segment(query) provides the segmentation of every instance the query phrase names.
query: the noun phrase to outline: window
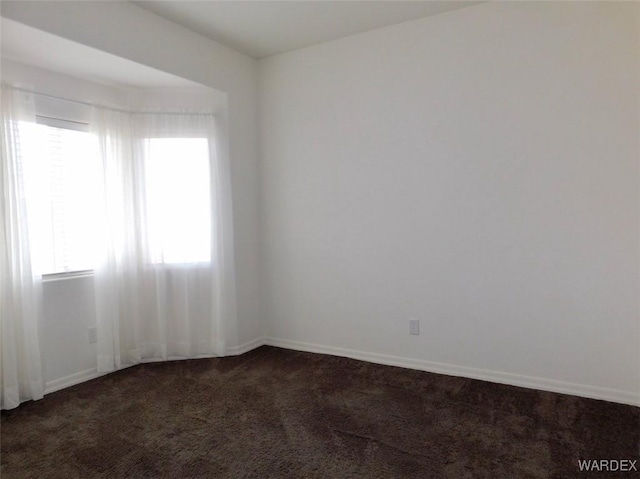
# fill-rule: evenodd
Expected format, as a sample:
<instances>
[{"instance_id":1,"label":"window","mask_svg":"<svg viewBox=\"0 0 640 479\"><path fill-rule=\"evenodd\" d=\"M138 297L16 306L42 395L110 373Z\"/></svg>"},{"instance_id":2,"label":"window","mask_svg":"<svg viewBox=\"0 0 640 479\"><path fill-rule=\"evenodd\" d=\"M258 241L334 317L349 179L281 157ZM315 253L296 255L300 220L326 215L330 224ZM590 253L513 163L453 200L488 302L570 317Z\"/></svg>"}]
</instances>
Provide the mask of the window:
<instances>
[{"instance_id":1,"label":"window","mask_svg":"<svg viewBox=\"0 0 640 479\"><path fill-rule=\"evenodd\" d=\"M207 138L150 138L145 141L145 179L149 249L152 263L177 264L210 262L211 257L211 205L209 155L209 147Z\"/></svg>"},{"instance_id":2,"label":"window","mask_svg":"<svg viewBox=\"0 0 640 479\"><path fill-rule=\"evenodd\" d=\"M35 129L33 160L36 174L34 190L36 194L35 207L35 239L39 253L41 274L67 273L93 269L96 255L95 218L97 209L98 159L95 140L87 131L87 125L68 121L38 117L38 124Z\"/></svg>"},{"instance_id":3,"label":"window","mask_svg":"<svg viewBox=\"0 0 640 479\"><path fill-rule=\"evenodd\" d=\"M111 227L127 229L123 233L130 240L134 238L125 253L136 256L139 252L142 263L176 265L211 263L212 200L211 191L209 139L196 137L147 137L143 136L130 144L134 153L131 160L141 167L133 169L131 177L111 178L112 192L122 188L128 191L136 198L133 202L116 206L126 208L128 219L122 223ZM105 219L101 217L106 198L97 138L88 132L87 124L38 116L38 123L33 129L35 137L28 143L35 145L30 153L29 174L33 200L30 207L30 225L40 271L44 275L92 271L97 265L97 259L103 256Z\"/></svg>"}]
</instances>

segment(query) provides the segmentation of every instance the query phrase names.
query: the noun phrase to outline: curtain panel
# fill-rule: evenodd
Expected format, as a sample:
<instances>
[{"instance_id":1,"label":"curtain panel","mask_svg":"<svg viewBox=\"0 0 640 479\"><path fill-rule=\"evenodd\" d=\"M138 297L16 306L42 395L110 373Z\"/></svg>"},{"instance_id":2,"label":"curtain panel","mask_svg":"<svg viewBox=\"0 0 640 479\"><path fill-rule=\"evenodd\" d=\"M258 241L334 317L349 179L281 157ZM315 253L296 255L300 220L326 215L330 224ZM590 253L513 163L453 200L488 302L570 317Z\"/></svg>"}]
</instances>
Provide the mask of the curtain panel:
<instances>
[{"instance_id":1,"label":"curtain panel","mask_svg":"<svg viewBox=\"0 0 640 479\"><path fill-rule=\"evenodd\" d=\"M33 187L27 180L29 169L34 166L30 160L34 144L30 136L35 123L34 101L31 94L13 90L3 86L1 92L2 111L1 115L2 127L0 133L1 160L0 167L0 271L0 408L5 409L15 408L23 401L42 398L44 389L40 348L41 302L41 278L37 270L37 261L32 252L33 231L31 227L29 211L32 207Z\"/></svg>"},{"instance_id":2,"label":"curtain panel","mask_svg":"<svg viewBox=\"0 0 640 479\"><path fill-rule=\"evenodd\" d=\"M226 355L226 335L236 327L236 305L234 247L229 159L216 117L209 113L173 112L133 112L84 104L92 110L89 128L99 166L95 189L98 200L95 213L96 261L94 272L97 336L97 371L107 372L142 362ZM43 243L47 213L42 164L33 94L3 84L0 140L0 408L15 408L23 401L44 397L43 361L41 356L42 274L47 248ZM95 179L82 178L92 186Z\"/></svg>"},{"instance_id":3,"label":"curtain panel","mask_svg":"<svg viewBox=\"0 0 640 479\"><path fill-rule=\"evenodd\" d=\"M95 271L98 350L98 371L111 371L140 362L225 355L225 326L235 322L236 306L230 183L228 165L218 152L216 118L210 114L148 113L132 113L94 108L90 126L97 139L103 178L101 222L102 256Z\"/></svg>"}]
</instances>

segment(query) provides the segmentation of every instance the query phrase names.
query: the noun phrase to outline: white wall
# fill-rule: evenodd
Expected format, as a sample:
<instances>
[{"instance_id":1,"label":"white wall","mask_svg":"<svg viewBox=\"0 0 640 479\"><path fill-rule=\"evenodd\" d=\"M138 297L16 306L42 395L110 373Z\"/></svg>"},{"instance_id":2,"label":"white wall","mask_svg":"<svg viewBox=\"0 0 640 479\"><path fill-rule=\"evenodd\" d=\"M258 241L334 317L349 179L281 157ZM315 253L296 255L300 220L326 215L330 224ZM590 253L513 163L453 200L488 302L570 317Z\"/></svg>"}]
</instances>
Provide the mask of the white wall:
<instances>
[{"instance_id":1,"label":"white wall","mask_svg":"<svg viewBox=\"0 0 640 479\"><path fill-rule=\"evenodd\" d=\"M432 370L640 404L639 255L639 59L640 5L631 3L533 2L491 2L268 58L260 62L262 273L263 303L269 322L270 343L294 348L336 353ZM421 320L421 336L408 336L408 321L412 317Z\"/></svg>"},{"instance_id":2,"label":"white wall","mask_svg":"<svg viewBox=\"0 0 640 479\"><path fill-rule=\"evenodd\" d=\"M96 376L97 359L95 343L88 343L88 328L96 326L95 301L92 275L59 280L47 281L43 282L43 327L41 333L41 355L44 367L43 374L46 385L46 392L53 391Z\"/></svg>"},{"instance_id":3,"label":"white wall","mask_svg":"<svg viewBox=\"0 0 640 479\"><path fill-rule=\"evenodd\" d=\"M224 92L228 94L230 153L233 197L238 307L238 326L227 344L233 347L249 343L263 336L263 324L259 315L258 262L257 173L257 65L255 60L163 19L128 2L23 2L2 1L0 14L7 18L47 32L178 76Z\"/></svg>"}]
</instances>

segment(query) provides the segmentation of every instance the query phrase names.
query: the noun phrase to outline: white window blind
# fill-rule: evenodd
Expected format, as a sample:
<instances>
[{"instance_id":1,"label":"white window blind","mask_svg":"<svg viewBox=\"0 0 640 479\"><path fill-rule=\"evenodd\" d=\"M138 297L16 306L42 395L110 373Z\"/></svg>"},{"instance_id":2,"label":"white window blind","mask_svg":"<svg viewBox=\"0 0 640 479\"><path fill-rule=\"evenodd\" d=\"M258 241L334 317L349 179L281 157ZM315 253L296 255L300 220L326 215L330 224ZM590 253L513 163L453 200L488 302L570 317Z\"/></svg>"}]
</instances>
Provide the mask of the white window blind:
<instances>
[{"instance_id":1,"label":"white window blind","mask_svg":"<svg viewBox=\"0 0 640 479\"><path fill-rule=\"evenodd\" d=\"M59 120L39 117L37 129L37 149L34 161L37 161L38 183L37 196L38 230L36 240L43 274L63 273L90 270L94 267L96 254L95 221L99 185L98 160L95 140L87 131L87 125Z\"/></svg>"}]
</instances>

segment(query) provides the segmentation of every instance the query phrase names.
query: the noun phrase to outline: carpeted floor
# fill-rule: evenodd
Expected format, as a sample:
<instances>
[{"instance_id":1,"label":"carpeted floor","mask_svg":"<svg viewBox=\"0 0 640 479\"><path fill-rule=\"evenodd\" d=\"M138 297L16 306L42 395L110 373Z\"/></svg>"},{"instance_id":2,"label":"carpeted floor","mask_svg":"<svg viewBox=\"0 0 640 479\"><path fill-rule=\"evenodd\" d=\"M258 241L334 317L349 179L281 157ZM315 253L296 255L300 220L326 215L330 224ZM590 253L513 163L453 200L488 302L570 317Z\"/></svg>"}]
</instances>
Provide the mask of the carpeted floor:
<instances>
[{"instance_id":1,"label":"carpeted floor","mask_svg":"<svg viewBox=\"0 0 640 479\"><path fill-rule=\"evenodd\" d=\"M61 391L2 414L1 435L1 479L24 478L416 478L507 478L637 477L635 473L579 473L578 459L638 459L640 440L640 408L367 363L343 358L263 347L239 357L168 362L140 365Z\"/></svg>"}]
</instances>

